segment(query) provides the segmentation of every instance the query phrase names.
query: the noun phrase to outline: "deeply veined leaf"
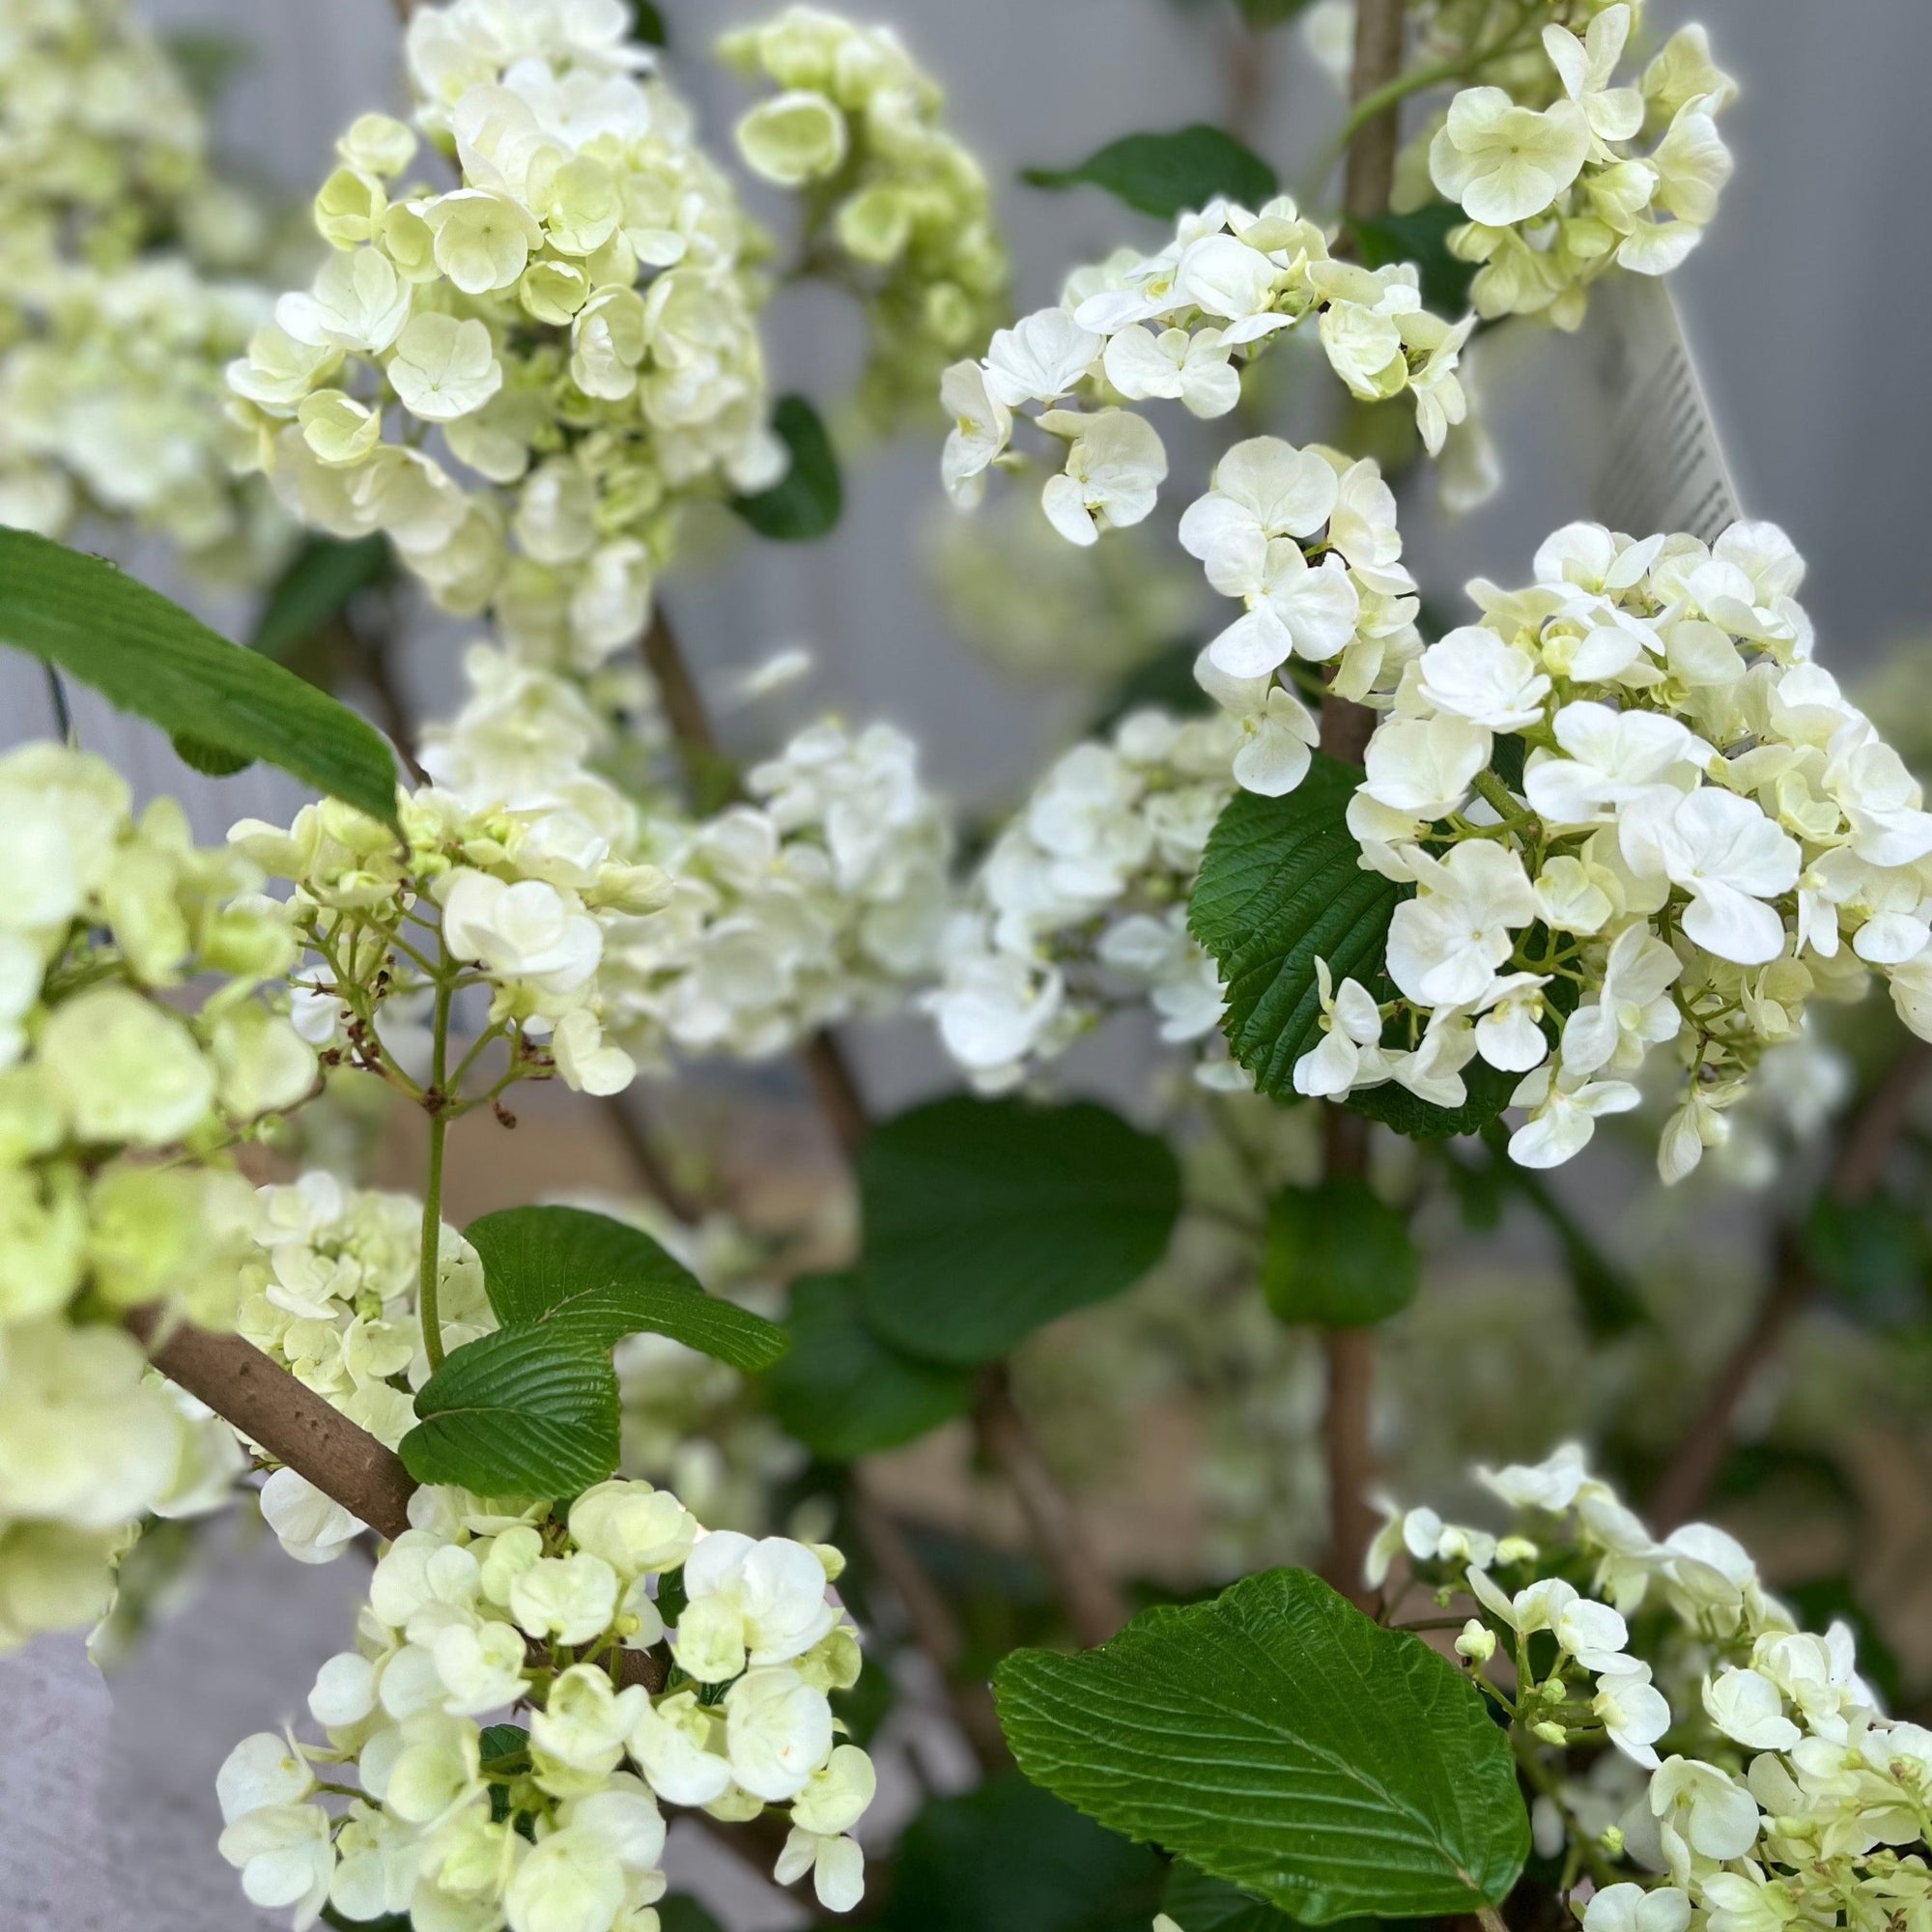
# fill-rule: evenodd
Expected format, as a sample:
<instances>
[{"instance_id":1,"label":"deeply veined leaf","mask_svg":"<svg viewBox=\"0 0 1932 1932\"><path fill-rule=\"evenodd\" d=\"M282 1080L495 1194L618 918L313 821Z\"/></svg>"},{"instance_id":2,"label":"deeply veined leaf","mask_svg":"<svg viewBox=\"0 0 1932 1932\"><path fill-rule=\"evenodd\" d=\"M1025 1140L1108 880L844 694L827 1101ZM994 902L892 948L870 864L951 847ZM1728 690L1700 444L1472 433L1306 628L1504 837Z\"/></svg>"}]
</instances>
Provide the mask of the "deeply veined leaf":
<instances>
[{"instance_id":1,"label":"deeply veined leaf","mask_svg":"<svg viewBox=\"0 0 1932 1932\"><path fill-rule=\"evenodd\" d=\"M414 1397L418 1425L404 1437L398 1453L417 1482L456 1485L491 1496L560 1497L573 1495L613 1473L619 1454L619 1397L609 1350L565 1326L502 1329L455 1349Z\"/></svg>"},{"instance_id":2,"label":"deeply veined leaf","mask_svg":"<svg viewBox=\"0 0 1932 1932\"><path fill-rule=\"evenodd\" d=\"M694 1276L646 1234L611 1217L563 1206L504 1209L470 1222L465 1233L481 1257L490 1303L505 1328L539 1325L568 1332L608 1351L623 1337L639 1332L659 1333L745 1371L766 1369L784 1352L787 1338L776 1323L705 1292Z\"/></svg>"},{"instance_id":3,"label":"deeply veined leaf","mask_svg":"<svg viewBox=\"0 0 1932 1932\"><path fill-rule=\"evenodd\" d=\"M1469 1912L1506 1897L1529 1853L1529 1829L1507 1739L1464 1676L1414 1636L1382 1629L1308 1573L1276 1569L1240 1581L1212 1603L1147 1611L1112 1641L1083 1656L1020 1650L999 1666L994 1685L1004 1730L1025 1774L1110 1829L1161 1848L1314 1925L1364 1915L1413 1917Z\"/></svg>"},{"instance_id":4,"label":"deeply veined leaf","mask_svg":"<svg viewBox=\"0 0 1932 1932\"><path fill-rule=\"evenodd\" d=\"M788 1353L769 1374L766 1384L774 1414L786 1431L819 1457L844 1463L908 1442L968 1409L972 1395L971 1373L918 1360L891 1347L863 1317L857 1284L851 1276L808 1277L793 1284L786 1328L792 1343Z\"/></svg>"},{"instance_id":5,"label":"deeply veined leaf","mask_svg":"<svg viewBox=\"0 0 1932 1932\"><path fill-rule=\"evenodd\" d=\"M1269 164L1231 134L1213 126L1198 124L1168 133L1137 133L1110 142L1078 165L1062 169L1031 168L1022 171L1022 179L1032 185L1056 190L1089 184L1103 188L1134 210L1166 219L1187 211L1197 211L1220 196L1255 209L1277 192L1278 179Z\"/></svg>"},{"instance_id":6,"label":"deeply veined leaf","mask_svg":"<svg viewBox=\"0 0 1932 1932\"><path fill-rule=\"evenodd\" d=\"M379 733L356 714L269 659L227 641L178 606L107 563L25 531L0 527L0 640L40 657L129 711L190 742L203 763L262 760L384 821L396 822L396 767L393 753Z\"/></svg>"},{"instance_id":7,"label":"deeply veined leaf","mask_svg":"<svg viewBox=\"0 0 1932 1932\"><path fill-rule=\"evenodd\" d=\"M1293 1932L1300 1922L1268 1903L1178 1860L1171 1867L1162 1900L1162 1910L1187 1932ZM1366 1918L1343 1921L1347 1932L1375 1932L1379 1921Z\"/></svg>"},{"instance_id":8,"label":"deeply veined leaf","mask_svg":"<svg viewBox=\"0 0 1932 1932\"><path fill-rule=\"evenodd\" d=\"M1263 1288L1270 1308L1283 1321L1333 1328L1372 1325L1396 1314L1413 1299L1418 1286L1419 1260L1405 1220L1361 1179L1337 1176L1308 1187L1284 1187L1269 1202L1267 1239L1263 1262Z\"/></svg>"},{"instance_id":9,"label":"deeply veined leaf","mask_svg":"<svg viewBox=\"0 0 1932 1932\"><path fill-rule=\"evenodd\" d=\"M1321 1038L1316 960L1325 958L1336 984L1350 977L1371 984L1382 974L1389 923L1402 893L1395 883L1359 867L1360 849L1346 824L1347 804L1361 777L1360 771L1318 753L1302 785L1280 799L1236 791L1210 835L1190 908L1189 927L1219 965L1229 995L1223 1028L1237 1062L1254 1074L1260 1091L1277 1098L1292 1097L1293 1065Z\"/></svg>"},{"instance_id":10,"label":"deeply veined leaf","mask_svg":"<svg viewBox=\"0 0 1932 1932\"><path fill-rule=\"evenodd\" d=\"M813 406L803 396L787 395L779 401L773 414L773 428L791 454L786 475L765 492L731 497L731 508L759 534L780 541L812 541L827 534L838 524L844 493L838 463L827 430Z\"/></svg>"},{"instance_id":11,"label":"deeply veined leaf","mask_svg":"<svg viewBox=\"0 0 1932 1932\"><path fill-rule=\"evenodd\" d=\"M967 1367L996 1360L1036 1329L1070 1311L1124 1292L1160 1259L1179 1208L1179 1164L1166 1145L1094 1104L1036 1107L1017 1099L980 1100L960 1096L917 1109L876 1129L858 1155L866 1242L861 1265L862 1305L868 1323L896 1348L929 1361Z\"/></svg>"}]
</instances>

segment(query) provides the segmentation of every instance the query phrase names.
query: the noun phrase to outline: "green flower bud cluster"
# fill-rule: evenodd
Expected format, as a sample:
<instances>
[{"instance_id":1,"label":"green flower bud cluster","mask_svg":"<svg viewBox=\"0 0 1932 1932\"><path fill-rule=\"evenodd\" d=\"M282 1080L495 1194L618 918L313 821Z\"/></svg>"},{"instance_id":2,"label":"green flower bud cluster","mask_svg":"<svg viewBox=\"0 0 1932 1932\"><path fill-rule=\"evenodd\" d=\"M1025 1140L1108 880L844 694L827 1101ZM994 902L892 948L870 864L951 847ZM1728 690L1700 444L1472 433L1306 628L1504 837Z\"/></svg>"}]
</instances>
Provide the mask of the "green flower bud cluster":
<instances>
[{"instance_id":1,"label":"green flower bud cluster","mask_svg":"<svg viewBox=\"0 0 1932 1932\"><path fill-rule=\"evenodd\" d=\"M858 396L862 418L879 432L926 408L940 374L953 359L978 348L1009 316L1010 261L996 228L985 172L959 140L936 123L944 97L889 28L866 28L810 6L792 6L767 24L729 33L719 43L723 58L750 77L772 81L781 91L760 101L737 124L737 146L748 166L763 179L802 193L806 216L805 267L846 285L866 306L870 351Z\"/></svg>"},{"instance_id":2,"label":"green flower bud cluster","mask_svg":"<svg viewBox=\"0 0 1932 1932\"><path fill-rule=\"evenodd\" d=\"M293 966L297 944L282 908L254 893L260 876L233 853L196 850L179 806L161 799L134 818L126 783L103 762L53 744L28 744L0 761L0 1648L99 1616L112 1592L112 1564L145 1515L212 1508L224 1495L242 1458L228 1428L147 1376L142 1349L118 1323L128 1309L158 1302L205 1326L232 1327L245 1237L246 1184L202 1162L254 1122L298 1104L315 1085L315 1053L256 989ZM195 1011L181 1002L192 980L218 982Z\"/></svg>"},{"instance_id":3,"label":"green flower bud cluster","mask_svg":"<svg viewBox=\"0 0 1932 1932\"><path fill-rule=\"evenodd\" d=\"M768 487L784 469L784 451L766 425L766 377L754 318L765 289L754 265L764 245L723 173L696 143L691 112L630 41L623 8L522 9L509 20L495 0L454 0L414 14L408 43L417 126L365 114L337 142L341 164L316 197L315 223L335 251L306 291L285 295L230 371L231 413L252 435L252 456L300 521L345 538L384 530L442 608L468 614L494 609L504 639L530 661L589 670L638 637L688 499ZM414 175L419 130L437 151L438 169ZM452 191L431 184L445 162L457 171Z\"/></svg>"}]
</instances>

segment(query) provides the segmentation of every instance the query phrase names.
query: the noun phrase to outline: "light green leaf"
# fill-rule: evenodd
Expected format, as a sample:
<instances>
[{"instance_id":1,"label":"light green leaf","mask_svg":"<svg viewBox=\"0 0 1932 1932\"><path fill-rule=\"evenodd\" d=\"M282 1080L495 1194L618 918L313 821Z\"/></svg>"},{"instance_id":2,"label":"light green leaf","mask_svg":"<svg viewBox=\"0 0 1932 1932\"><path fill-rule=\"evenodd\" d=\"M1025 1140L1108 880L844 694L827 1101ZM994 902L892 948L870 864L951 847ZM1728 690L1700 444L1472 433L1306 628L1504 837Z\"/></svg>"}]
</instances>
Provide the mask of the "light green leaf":
<instances>
[{"instance_id":1,"label":"light green leaf","mask_svg":"<svg viewBox=\"0 0 1932 1932\"><path fill-rule=\"evenodd\" d=\"M404 1437L399 1452L410 1474L422 1483L453 1484L491 1496L560 1497L574 1495L613 1473L619 1454L619 1399L609 1350L569 1329L546 1326L502 1329L455 1349L414 1397L418 1425Z\"/></svg>"},{"instance_id":2,"label":"light green leaf","mask_svg":"<svg viewBox=\"0 0 1932 1932\"><path fill-rule=\"evenodd\" d=\"M907 1442L965 1411L973 1395L970 1372L919 1361L896 1350L867 1323L860 1308L857 1282L849 1275L804 1278L792 1284L787 1327L792 1342L788 1354L769 1374L766 1384L774 1414L785 1430L817 1455L833 1462L847 1462Z\"/></svg>"},{"instance_id":3,"label":"light green leaf","mask_svg":"<svg viewBox=\"0 0 1932 1932\"><path fill-rule=\"evenodd\" d=\"M1285 1187L1270 1200L1262 1286L1271 1310L1284 1321L1332 1327L1366 1326L1389 1318L1412 1301L1418 1285L1419 1262L1405 1220L1360 1179L1335 1177L1311 1187Z\"/></svg>"},{"instance_id":4,"label":"light green leaf","mask_svg":"<svg viewBox=\"0 0 1932 1932\"><path fill-rule=\"evenodd\" d=\"M1363 1915L1413 1917L1467 1913L1507 1896L1529 1852L1528 1823L1505 1733L1491 1719L1480 1695L1451 1663L1412 1636L1380 1628L1313 1576L1279 1569L1242 1580L1212 1603L1147 1611L1105 1646L1081 1656L1021 1650L1001 1664L994 1685L1005 1733L1024 1773L1112 1830L1155 1845L1314 1925Z\"/></svg>"},{"instance_id":5,"label":"light green leaf","mask_svg":"<svg viewBox=\"0 0 1932 1932\"><path fill-rule=\"evenodd\" d=\"M780 541L811 541L828 534L837 525L842 510L842 484L837 457L822 420L809 399L787 394L775 407L772 427L790 451L790 470L777 485L755 495L733 497L730 507L759 534Z\"/></svg>"},{"instance_id":6,"label":"light green leaf","mask_svg":"<svg viewBox=\"0 0 1932 1932\"><path fill-rule=\"evenodd\" d=\"M1278 1098L1292 1098L1293 1065L1321 1040L1317 957L1325 958L1336 982L1351 977L1374 988L1383 970L1388 927L1402 892L1394 883L1359 867L1360 849L1344 816L1361 771L1318 753L1300 787L1274 800L1237 791L1210 836L1190 907L1190 928L1219 965L1230 995L1224 1029L1237 1062L1255 1075L1260 1091Z\"/></svg>"},{"instance_id":7,"label":"light green leaf","mask_svg":"<svg viewBox=\"0 0 1932 1932\"><path fill-rule=\"evenodd\" d=\"M306 539L268 594L249 645L254 651L282 664L341 613L358 592L393 579L396 567L386 538L379 533L351 542L318 535Z\"/></svg>"},{"instance_id":8,"label":"light green leaf","mask_svg":"<svg viewBox=\"0 0 1932 1932\"><path fill-rule=\"evenodd\" d=\"M866 1242L859 1278L865 1318L889 1343L923 1359L964 1367L997 1360L1036 1329L1076 1308L1109 1298L1130 1287L1161 1258L1179 1208L1179 1167L1167 1146L1094 1104L1035 1107L1016 1099L983 1101L961 1096L919 1108L880 1127L858 1155Z\"/></svg>"},{"instance_id":9,"label":"light green leaf","mask_svg":"<svg viewBox=\"0 0 1932 1932\"><path fill-rule=\"evenodd\" d=\"M0 640L31 653L105 695L113 703L188 740L200 758L268 762L382 820L396 821L394 754L380 734L352 711L281 667L224 639L170 601L107 563L24 531L0 527Z\"/></svg>"},{"instance_id":10,"label":"light green leaf","mask_svg":"<svg viewBox=\"0 0 1932 1932\"><path fill-rule=\"evenodd\" d=\"M659 1333L745 1371L766 1369L785 1351L786 1338L779 1325L705 1292L694 1276L643 1232L607 1216L573 1208L542 1207L503 1210L474 1220L465 1232L483 1262L487 1296L503 1326L559 1328L607 1351L633 1332Z\"/></svg>"},{"instance_id":11,"label":"light green leaf","mask_svg":"<svg viewBox=\"0 0 1932 1932\"><path fill-rule=\"evenodd\" d=\"M1279 184L1273 168L1241 142L1218 128L1199 123L1171 133L1136 133L1109 143L1077 166L1062 169L1023 169L1021 178L1032 185L1056 190L1089 184L1105 189L1135 210L1163 219L1203 208L1218 195L1256 208L1275 194Z\"/></svg>"}]
</instances>

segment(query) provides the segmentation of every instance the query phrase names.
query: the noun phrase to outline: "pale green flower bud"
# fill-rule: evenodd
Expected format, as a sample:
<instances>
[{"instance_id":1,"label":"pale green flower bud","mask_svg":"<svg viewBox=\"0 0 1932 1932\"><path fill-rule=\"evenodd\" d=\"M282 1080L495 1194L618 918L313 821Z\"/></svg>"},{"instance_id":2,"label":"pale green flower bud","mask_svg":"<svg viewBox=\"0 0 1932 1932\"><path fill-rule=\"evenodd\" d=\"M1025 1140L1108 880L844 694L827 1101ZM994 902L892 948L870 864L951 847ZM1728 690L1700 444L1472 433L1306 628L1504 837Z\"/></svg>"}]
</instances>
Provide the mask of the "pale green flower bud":
<instances>
[{"instance_id":1,"label":"pale green flower bud","mask_svg":"<svg viewBox=\"0 0 1932 1932\"><path fill-rule=\"evenodd\" d=\"M221 1013L213 1027L212 1052L217 1074L219 1101L225 1114L243 1122L293 1107L307 1094L317 1076L316 1053L285 1018L254 1004L243 1004Z\"/></svg>"},{"instance_id":2,"label":"pale green flower bud","mask_svg":"<svg viewBox=\"0 0 1932 1932\"><path fill-rule=\"evenodd\" d=\"M557 327L568 327L589 298L591 283L583 270L576 265L543 257L531 263L518 285L519 298L526 310L538 321Z\"/></svg>"},{"instance_id":3,"label":"pale green flower bud","mask_svg":"<svg viewBox=\"0 0 1932 1932\"><path fill-rule=\"evenodd\" d=\"M388 205L386 196L379 181L351 167L340 168L327 178L314 200L312 212L316 227L323 237L338 248L352 248L380 239Z\"/></svg>"},{"instance_id":4,"label":"pale green flower bud","mask_svg":"<svg viewBox=\"0 0 1932 1932\"><path fill-rule=\"evenodd\" d=\"M418 144L416 135L406 124L386 114L372 112L359 116L336 144L338 154L351 168L378 177L390 178L401 173L413 157Z\"/></svg>"},{"instance_id":5,"label":"pale green flower bud","mask_svg":"<svg viewBox=\"0 0 1932 1932\"><path fill-rule=\"evenodd\" d=\"M40 1050L56 1094L68 1110L76 1136L84 1141L160 1148L180 1140L206 1116L214 1098L214 1075L184 1022L124 986L103 986L85 992L56 1009L43 1031Z\"/></svg>"},{"instance_id":6,"label":"pale green flower bud","mask_svg":"<svg viewBox=\"0 0 1932 1932\"><path fill-rule=\"evenodd\" d=\"M1475 1664L1480 1665L1490 1661L1496 1649L1495 1634L1477 1619L1469 1618L1457 1637L1454 1647L1457 1653Z\"/></svg>"},{"instance_id":7,"label":"pale green flower bud","mask_svg":"<svg viewBox=\"0 0 1932 1932\"><path fill-rule=\"evenodd\" d=\"M204 1221L205 1194L202 1176L190 1170L143 1168L116 1164L97 1179L92 1193L88 1250L97 1293L111 1306L130 1307L166 1297L211 1263L213 1242Z\"/></svg>"},{"instance_id":8,"label":"pale green flower bud","mask_svg":"<svg viewBox=\"0 0 1932 1932\"><path fill-rule=\"evenodd\" d=\"M835 174L845 158L849 141L846 118L825 95L806 90L790 90L755 105L737 124L736 140L747 166L763 179L786 188Z\"/></svg>"},{"instance_id":9,"label":"pale green flower bud","mask_svg":"<svg viewBox=\"0 0 1932 1932\"><path fill-rule=\"evenodd\" d=\"M331 388L319 391L304 398L296 411L304 440L320 462L334 468L352 468L366 462L382 440L382 415L341 390Z\"/></svg>"},{"instance_id":10,"label":"pale green flower bud","mask_svg":"<svg viewBox=\"0 0 1932 1932\"><path fill-rule=\"evenodd\" d=\"M906 196L891 184L881 183L861 191L840 204L834 226L840 246L857 260L880 266L895 261L903 252L912 233L912 212Z\"/></svg>"}]
</instances>

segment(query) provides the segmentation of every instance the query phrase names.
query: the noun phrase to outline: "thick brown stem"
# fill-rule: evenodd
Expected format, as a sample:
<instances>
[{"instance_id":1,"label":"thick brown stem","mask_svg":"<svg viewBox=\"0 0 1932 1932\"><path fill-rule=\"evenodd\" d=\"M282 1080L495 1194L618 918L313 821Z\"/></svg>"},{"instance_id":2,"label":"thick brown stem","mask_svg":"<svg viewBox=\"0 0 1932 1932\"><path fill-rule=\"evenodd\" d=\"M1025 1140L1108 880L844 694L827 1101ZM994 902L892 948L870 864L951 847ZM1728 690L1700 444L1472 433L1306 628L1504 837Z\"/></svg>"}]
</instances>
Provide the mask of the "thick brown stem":
<instances>
[{"instance_id":1,"label":"thick brown stem","mask_svg":"<svg viewBox=\"0 0 1932 1932\"><path fill-rule=\"evenodd\" d=\"M1353 135L1348 151L1345 188L1345 211L1352 220L1378 220L1386 215L1392 190L1400 129L1399 108L1395 105L1366 122ZM1350 101L1360 101L1380 89L1400 72L1405 49L1405 0L1357 0L1354 54L1350 84Z\"/></svg>"},{"instance_id":2,"label":"thick brown stem","mask_svg":"<svg viewBox=\"0 0 1932 1932\"><path fill-rule=\"evenodd\" d=\"M855 1075L835 1035L823 1030L809 1040L801 1053L818 1106L844 1154L855 1156L868 1130L869 1121L866 1104Z\"/></svg>"},{"instance_id":3,"label":"thick brown stem","mask_svg":"<svg viewBox=\"0 0 1932 1932\"><path fill-rule=\"evenodd\" d=\"M640 642L640 652L656 685L658 696L676 748L689 792L696 802L706 799L716 790L724 761L722 749L704 700L662 604L658 605Z\"/></svg>"},{"instance_id":4,"label":"thick brown stem","mask_svg":"<svg viewBox=\"0 0 1932 1932\"><path fill-rule=\"evenodd\" d=\"M964 1679L958 1672L966 1642L952 1611L920 1559L896 1518L870 1495L862 1477L855 1476L850 1492L851 1515L876 1568L898 1599L914 1640L941 1674L955 1720L987 1776L1010 1769L1011 1761L987 1685L982 1679Z\"/></svg>"},{"instance_id":5,"label":"thick brown stem","mask_svg":"<svg viewBox=\"0 0 1932 1932\"><path fill-rule=\"evenodd\" d=\"M684 1186L658 1151L646 1122L639 1117L636 1103L626 1094L611 1094L604 1103L606 1115L647 1191L683 1223L694 1226L703 1219L706 1205Z\"/></svg>"},{"instance_id":6,"label":"thick brown stem","mask_svg":"<svg viewBox=\"0 0 1932 1932\"><path fill-rule=\"evenodd\" d=\"M1330 1546L1323 1572L1334 1588L1354 1599L1362 1596L1365 1556L1376 1530L1376 1514L1369 1497L1374 1469L1371 1429L1376 1331L1363 1327L1329 1329L1322 1336L1327 1380L1322 1429L1328 1480ZM1362 1179L1367 1171L1369 1123L1364 1117L1331 1103L1323 1113L1324 1173L1331 1179Z\"/></svg>"},{"instance_id":7,"label":"thick brown stem","mask_svg":"<svg viewBox=\"0 0 1932 1932\"><path fill-rule=\"evenodd\" d=\"M1020 1507L1038 1553L1047 1566L1074 1638L1087 1648L1105 1643L1127 1620L1127 1606L1091 1544L1086 1527L1042 1459L1037 1442L1013 1400L1009 1378L1003 1364L982 1371L974 1414L980 1441L987 1456L1001 1471Z\"/></svg>"},{"instance_id":8,"label":"thick brown stem","mask_svg":"<svg viewBox=\"0 0 1932 1932\"><path fill-rule=\"evenodd\" d=\"M1689 1519L1703 1503L1730 1453L1738 1412L1762 1372L1777 1355L1788 1333L1816 1292L1817 1281L1806 1262L1798 1230L1786 1224L1776 1235L1770 1288L1750 1326L1722 1366L1648 1502L1653 1527L1665 1532ZM1932 1065L1932 1047L1915 1037L1896 1058L1867 1099L1849 1122L1823 1190L1827 1199L1853 1207L1875 1194L1909 1117L1918 1089Z\"/></svg>"}]
</instances>

